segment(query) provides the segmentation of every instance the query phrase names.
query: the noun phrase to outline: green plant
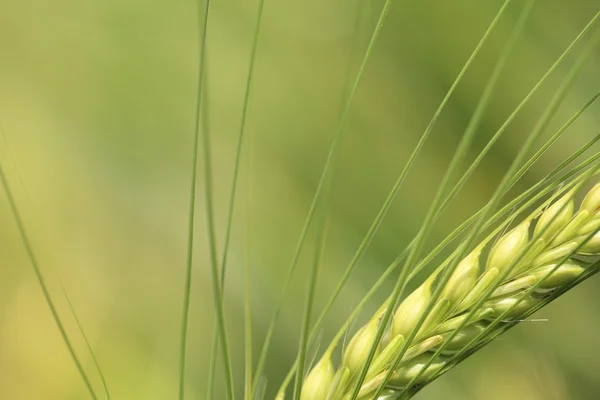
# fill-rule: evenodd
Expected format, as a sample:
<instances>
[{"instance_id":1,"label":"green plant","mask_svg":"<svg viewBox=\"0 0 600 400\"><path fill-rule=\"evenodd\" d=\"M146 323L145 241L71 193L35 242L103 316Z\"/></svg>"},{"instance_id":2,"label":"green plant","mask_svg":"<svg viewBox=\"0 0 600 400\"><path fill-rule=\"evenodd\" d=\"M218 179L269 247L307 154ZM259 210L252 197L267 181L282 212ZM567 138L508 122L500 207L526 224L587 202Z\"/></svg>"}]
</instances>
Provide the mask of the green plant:
<instances>
[{"instance_id":1,"label":"green plant","mask_svg":"<svg viewBox=\"0 0 600 400\"><path fill-rule=\"evenodd\" d=\"M212 339L210 360L206 360L208 375L206 389L206 398L238 399L241 386L233 369L244 369L243 398L266 399L268 389L280 400L286 398L306 400L392 399L409 397L529 315L598 271L599 186L590 189L577 213L574 206L588 183L596 180L600 156L595 147L600 136L596 136L515 197L512 192L529 170L600 97L595 95L531 155L586 62L593 55L600 37L597 13L562 52L497 129L491 132L484 124L484 115L492 109L493 95L499 91L502 76L524 32L536 1L515 2L504 0L447 90L395 179L376 216L336 285L327 288L329 297L315 319L317 288L321 275L330 208L338 174L345 172L340 165L342 143L346 137L356 100L390 10L398 3L385 0L353 77L355 56L360 54L362 21L373 2L359 1L341 107L323 167L290 261L276 287L281 293L272 317L263 327L263 346L256 353L250 292L253 273L249 238L253 236L250 206L257 160L247 117L253 93L255 62L261 53L264 1L259 0L253 13L251 43L241 99L241 118L235 129L232 181L213 166L215 142L221 141L219 129L210 130L208 104L212 100L206 64L212 57L210 36L214 2L206 1L198 5L198 66L192 158L186 250L178 371L174 374L180 399L188 398L192 372L185 372L189 337L198 337L188 334L192 295L193 265L198 262L193 241L199 225L206 230L210 281L216 318ZM403 188L425 146L461 82L503 23L513 6L518 13L499 58L493 64L490 75L456 149L417 234L351 312L313 366L311 346L320 344L319 336L342 293ZM552 76L563 70L568 71L535 124L520 135L526 139L487 203L425 255L424 249L436 223L461 192L490 151ZM66 292L67 301L99 376L90 376L85 361L71 341L69 331L42 273L4 170L0 168L0 178L8 194L10 209L54 320L92 399L102 397L94 389L101 379L106 397L110 398L102 357L97 357ZM309 264L302 318L295 330L299 331L296 359L280 386L270 375L281 366L270 365L269 352L278 338L277 327L303 261L302 256L313 242L314 254ZM229 261L235 234L234 216L239 212L240 191L246 195L244 230L243 271L243 325L244 345L243 364L231 345L231 336L242 336L227 326L225 284ZM364 308L368 308L375 294L388 280L393 282L390 296L346 344L341 344ZM214 187L225 180L227 188L223 242L219 244L219 200ZM408 287L429 265L439 265L416 290L405 296ZM484 146L463 172L461 167L478 141ZM198 225L196 204L202 197L207 220ZM436 259L451 247L455 250L441 263ZM204 181L202 196L197 195L197 176ZM576 164L591 148L593 155ZM573 53L577 53L572 64L564 66ZM349 172L361 172L361 166Z\"/></svg>"}]
</instances>

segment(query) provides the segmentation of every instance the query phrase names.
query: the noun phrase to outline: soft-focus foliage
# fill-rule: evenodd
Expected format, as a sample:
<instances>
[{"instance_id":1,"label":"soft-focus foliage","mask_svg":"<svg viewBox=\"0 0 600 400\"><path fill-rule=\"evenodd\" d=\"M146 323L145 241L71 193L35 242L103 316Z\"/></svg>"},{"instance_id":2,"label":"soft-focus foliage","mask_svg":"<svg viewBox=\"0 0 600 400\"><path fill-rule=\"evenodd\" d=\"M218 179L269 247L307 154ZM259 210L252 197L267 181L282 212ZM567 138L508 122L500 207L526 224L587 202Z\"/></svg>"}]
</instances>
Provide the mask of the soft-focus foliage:
<instances>
[{"instance_id":1,"label":"soft-focus foliage","mask_svg":"<svg viewBox=\"0 0 600 400\"><path fill-rule=\"evenodd\" d=\"M198 30L194 1L0 1L0 124L9 144L0 140L0 161L6 167L48 283L78 351L100 389L91 361L59 285L64 283L116 399L174 399L177 388L177 358L184 273L187 209L196 82ZM358 39L352 34L359 4L357 0L266 1L247 125L253 153L250 212L246 217L247 175L242 173L225 293L226 310L237 390L241 394L243 375L243 282L244 236L249 236L255 350L260 348L322 167L339 112L347 70L353 75L383 2L379 0L364 4ZM316 300L319 311L360 242L435 109L502 2L496 1L395 1L352 108L333 187L327 244ZM421 392L421 399L595 399L600 391L598 345L600 282L593 278L534 316L549 320L524 323ZM0 399L87 399L84 388L52 320L24 252L3 194L0 199ZM328 340L369 287L415 234L520 9L515 1L450 102L388 216L326 322L320 342L311 344L309 358ZM208 44L208 84L215 179L218 244L222 248L229 188L256 7L255 0L215 0L211 9ZM599 9L596 0L549 0L537 4L494 95L468 160L473 158L526 93ZM527 106L437 224L428 249L488 200L571 61L571 56ZM199 195L187 375L189 398L204 398L214 320L202 199ZM270 399L295 357L312 246L306 248L267 361L267 393ZM518 184L513 194L524 190L600 131L599 105L592 106ZM560 108L545 136L549 135L600 89L600 53L596 51ZM363 322L390 293L387 286L365 311ZM220 363L217 398L223 397ZM350 60L353 44L358 40L358 53Z\"/></svg>"}]
</instances>

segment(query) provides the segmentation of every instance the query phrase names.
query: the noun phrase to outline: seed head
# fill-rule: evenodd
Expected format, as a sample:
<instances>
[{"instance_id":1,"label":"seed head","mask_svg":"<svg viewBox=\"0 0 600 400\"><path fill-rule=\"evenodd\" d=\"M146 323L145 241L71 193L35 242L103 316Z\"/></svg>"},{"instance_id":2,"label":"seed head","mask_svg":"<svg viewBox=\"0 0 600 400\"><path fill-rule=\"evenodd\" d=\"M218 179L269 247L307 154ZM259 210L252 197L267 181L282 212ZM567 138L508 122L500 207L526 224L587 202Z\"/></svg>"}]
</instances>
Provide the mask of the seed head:
<instances>
[{"instance_id":1,"label":"seed head","mask_svg":"<svg viewBox=\"0 0 600 400\"><path fill-rule=\"evenodd\" d=\"M385 336L359 390L359 399L371 399L375 391L383 385L387 375L392 372L389 384L378 400L397 398L400 389L416 389L406 387L409 383L418 385L427 383L452 365L448 356L470 350L467 346L477 338L485 341L511 323L515 323L549 299L547 292L562 293L555 290L572 282L586 271L586 267L594 263L588 256L600 257L600 233L596 232L600 227L600 184L596 184L586 196L579 210L575 213L574 190L570 191L540 213L533 231L535 241L530 239L529 230L535 217L531 216L500 238L490 250L485 268L481 272L479 259L488 239L458 263L443 287L435 286L439 296L432 308L424 315L431 302L433 284L439 285L438 277L446 272L447 264L443 264L419 287L400 304L394 313L391 327L386 327ZM352 393L347 391L354 385L357 372L363 368L379 328L381 314L393 305L390 297L366 325L356 333L343 353L341 366L335 375L330 356L324 357L306 378L301 400L348 400ZM419 320L423 320L411 343L406 343L405 338L412 334ZM393 372L391 364L400 356L400 349L405 347L407 347ZM434 360L429 359L437 348L439 354ZM499 329L489 323L497 318ZM572 254L581 261L571 260ZM475 303L483 304L474 310ZM425 365L431 362L430 366L425 371ZM451 334L453 339L446 343Z\"/></svg>"}]
</instances>

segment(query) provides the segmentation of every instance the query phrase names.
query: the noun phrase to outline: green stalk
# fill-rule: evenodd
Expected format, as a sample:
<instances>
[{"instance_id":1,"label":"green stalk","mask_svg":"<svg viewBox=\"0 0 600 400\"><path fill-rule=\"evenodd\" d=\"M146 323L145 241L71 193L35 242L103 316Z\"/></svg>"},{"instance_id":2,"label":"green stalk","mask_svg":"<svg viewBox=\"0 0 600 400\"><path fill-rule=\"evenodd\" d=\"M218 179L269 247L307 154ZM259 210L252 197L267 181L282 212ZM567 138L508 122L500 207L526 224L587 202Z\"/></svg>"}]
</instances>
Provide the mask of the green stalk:
<instances>
[{"instance_id":1,"label":"green stalk","mask_svg":"<svg viewBox=\"0 0 600 400\"><path fill-rule=\"evenodd\" d=\"M254 31L249 63L244 94L241 117L240 126L237 143L232 182L230 192L227 222L221 266L221 285L224 289L228 254L230 242L235 204L238 177L244 139L248 107L250 98L251 86L253 77L261 23L262 19L264 4L264 0L259 0L257 11L257 20ZM217 350L211 350L211 356L210 367L209 371L214 371L216 360L213 355L217 354ZM209 375L209 395L212 394L214 383L214 372ZM216 331L213 335L213 349L219 346L219 341L222 342L224 338L216 338ZM222 303L223 299L223 293L221 293L219 301ZM230 366L230 361L226 359L226 364ZM230 368L226 366L226 370ZM226 372L230 375L232 373Z\"/></svg>"},{"instance_id":2,"label":"green stalk","mask_svg":"<svg viewBox=\"0 0 600 400\"><path fill-rule=\"evenodd\" d=\"M196 182L198 158L198 150L200 138L199 128L200 118L200 111L204 73L206 41L208 23L210 0L206 0L202 15L198 9L202 32L199 51L198 78L196 97L195 117L192 161L192 170L190 184L187 249L184 290L183 306L181 328L179 356L179 377L178 396L179 400L184 400L185 384L185 367L189 313L191 290L193 258L193 249L195 216ZM213 275L216 275L216 248L214 234L214 227L212 201L212 188L210 164L210 150L208 146L208 133L205 132L205 179L207 226L209 238L209 250ZM217 306L217 314L221 316L219 323L221 335L225 338L225 330L222 312L218 303L218 294L220 290L218 283L213 278L213 289ZM227 349L225 348L223 357L227 356Z\"/></svg>"},{"instance_id":3,"label":"green stalk","mask_svg":"<svg viewBox=\"0 0 600 400\"><path fill-rule=\"evenodd\" d=\"M92 399L97 400L97 396L89 379L76 353L54 303L51 296L43 275L27 233L15 199L5 174L4 169L0 163L0 180L6 193L10 208L14 218L28 257L31 263L45 300L49 307L53 318L59 330L60 334L79 373Z\"/></svg>"},{"instance_id":4,"label":"green stalk","mask_svg":"<svg viewBox=\"0 0 600 400\"><path fill-rule=\"evenodd\" d=\"M77 313L64 286L61 282L61 287L64 295L77 326L92 358L94 364L101 380L103 387L107 400L111 400L110 392L106 380L94 351L82 325Z\"/></svg>"}]
</instances>

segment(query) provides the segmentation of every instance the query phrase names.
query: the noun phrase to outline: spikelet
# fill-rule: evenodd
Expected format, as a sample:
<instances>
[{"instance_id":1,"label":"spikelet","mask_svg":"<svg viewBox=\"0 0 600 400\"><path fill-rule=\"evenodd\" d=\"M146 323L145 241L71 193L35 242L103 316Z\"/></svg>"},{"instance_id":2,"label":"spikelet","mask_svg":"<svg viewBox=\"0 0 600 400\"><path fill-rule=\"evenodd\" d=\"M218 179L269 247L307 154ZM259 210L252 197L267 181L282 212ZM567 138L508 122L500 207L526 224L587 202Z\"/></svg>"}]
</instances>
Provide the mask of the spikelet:
<instances>
[{"instance_id":1,"label":"spikelet","mask_svg":"<svg viewBox=\"0 0 600 400\"><path fill-rule=\"evenodd\" d=\"M307 376L302 386L301 395L300 400L324 400L326 397L334 381L335 370L330 357L327 353L313 368Z\"/></svg>"},{"instance_id":2,"label":"spikelet","mask_svg":"<svg viewBox=\"0 0 600 400\"><path fill-rule=\"evenodd\" d=\"M486 266L487 269L492 269L494 268L501 272L510 266L512 262L525 247L528 242L528 238L530 222L528 219L499 239L497 243L491 250Z\"/></svg>"},{"instance_id":3,"label":"spikelet","mask_svg":"<svg viewBox=\"0 0 600 400\"><path fill-rule=\"evenodd\" d=\"M482 248L481 247L476 249L464 259L460 262L444 288L440 297L448 299L452 308L459 305L472 290L476 285L480 273L479 260Z\"/></svg>"},{"instance_id":4,"label":"spikelet","mask_svg":"<svg viewBox=\"0 0 600 400\"><path fill-rule=\"evenodd\" d=\"M350 341L344 352L342 363L342 365L348 368L351 375L356 374L362 367L367 358L372 345L374 343L378 327L378 320L372 320L360 329Z\"/></svg>"},{"instance_id":5,"label":"spikelet","mask_svg":"<svg viewBox=\"0 0 600 400\"><path fill-rule=\"evenodd\" d=\"M429 279L422 285L412 293L403 301L395 312L392 324L392 336L396 336L401 335L405 337L409 334L416 325L418 321L428 304L432 294L431 288L433 280Z\"/></svg>"},{"instance_id":6,"label":"spikelet","mask_svg":"<svg viewBox=\"0 0 600 400\"><path fill-rule=\"evenodd\" d=\"M534 232L534 236L538 236L547 242L551 242L559 231L565 228L572 218L573 217L575 205L573 200L574 190L572 190L545 210L539 218L536 224Z\"/></svg>"}]
</instances>

